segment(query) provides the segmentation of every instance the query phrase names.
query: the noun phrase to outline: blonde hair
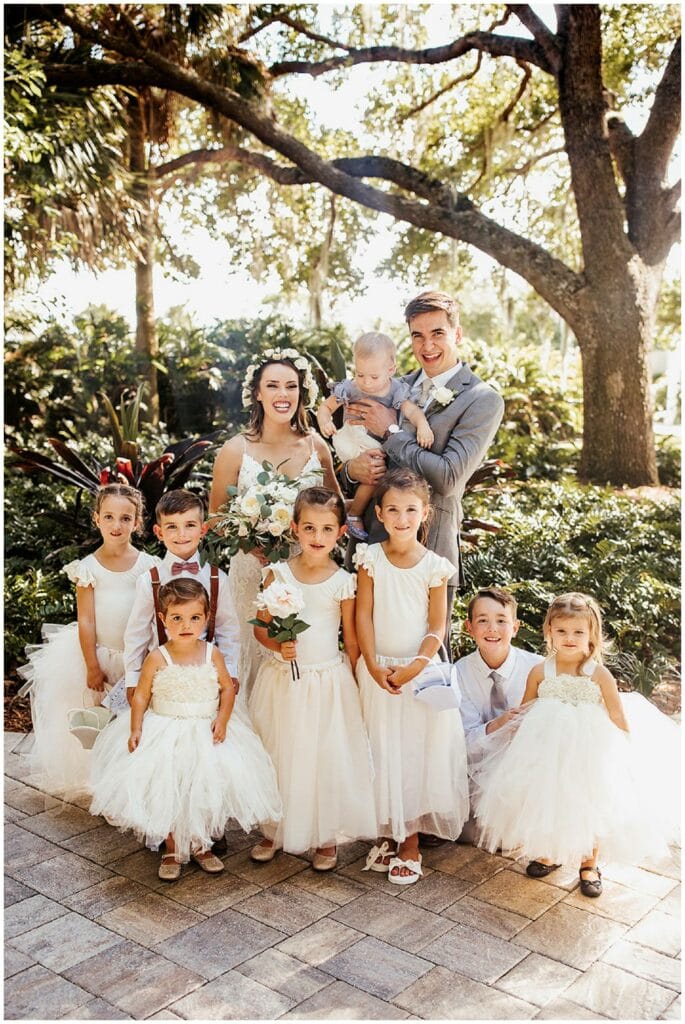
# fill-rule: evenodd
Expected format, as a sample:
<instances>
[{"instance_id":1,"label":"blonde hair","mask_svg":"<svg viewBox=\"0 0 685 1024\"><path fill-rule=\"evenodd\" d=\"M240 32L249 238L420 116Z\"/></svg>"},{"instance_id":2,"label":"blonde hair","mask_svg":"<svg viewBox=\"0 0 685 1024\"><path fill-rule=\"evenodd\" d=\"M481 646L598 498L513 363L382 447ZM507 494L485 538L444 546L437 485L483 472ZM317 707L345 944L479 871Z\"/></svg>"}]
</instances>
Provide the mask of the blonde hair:
<instances>
[{"instance_id":1,"label":"blonde hair","mask_svg":"<svg viewBox=\"0 0 685 1024\"><path fill-rule=\"evenodd\" d=\"M593 597L577 592L570 592L554 598L547 611L543 626L543 632L548 650L551 654L552 648L550 633L553 621L558 618L565 617L576 617L583 618L589 626L589 646L590 656L600 663L604 660L602 656L608 645L603 635L601 610Z\"/></svg>"},{"instance_id":2,"label":"blonde hair","mask_svg":"<svg viewBox=\"0 0 685 1024\"><path fill-rule=\"evenodd\" d=\"M363 358L382 354L386 355L394 365L396 358L396 348L395 344L389 336L383 333L373 331L363 334L355 340L353 347L353 353L355 358L359 357Z\"/></svg>"}]
</instances>

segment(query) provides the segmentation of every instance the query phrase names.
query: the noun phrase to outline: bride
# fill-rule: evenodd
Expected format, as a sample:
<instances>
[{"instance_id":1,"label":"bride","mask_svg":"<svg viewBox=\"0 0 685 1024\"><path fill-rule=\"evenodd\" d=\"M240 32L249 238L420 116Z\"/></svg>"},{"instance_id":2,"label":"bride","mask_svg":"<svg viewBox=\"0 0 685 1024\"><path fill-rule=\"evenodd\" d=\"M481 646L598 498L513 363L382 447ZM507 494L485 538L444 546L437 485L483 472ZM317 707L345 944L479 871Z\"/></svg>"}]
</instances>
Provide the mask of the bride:
<instances>
[{"instance_id":1,"label":"bride","mask_svg":"<svg viewBox=\"0 0 685 1024\"><path fill-rule=\"evenodd\" d=\"M295 349L268 349L258 362L249 366L243 387L243 405L250 410L249 422L245 430L228 440L218 453L214 466L209 502L210 517L227 499L227 488L234 485L241 495L255 482L265 460L298 483L298 490L321 483L340 494L329 448L322 438L309 428L306 411L316 401L317 389L308 361ZM254 617L256 599L265 562L258 550L248 553L238 551L230 560L229 581L241 628L241 647L239 673L242 701L247 701L261 659L267 651L257 643L247 620Z\"/></svg>"}]
</instances>

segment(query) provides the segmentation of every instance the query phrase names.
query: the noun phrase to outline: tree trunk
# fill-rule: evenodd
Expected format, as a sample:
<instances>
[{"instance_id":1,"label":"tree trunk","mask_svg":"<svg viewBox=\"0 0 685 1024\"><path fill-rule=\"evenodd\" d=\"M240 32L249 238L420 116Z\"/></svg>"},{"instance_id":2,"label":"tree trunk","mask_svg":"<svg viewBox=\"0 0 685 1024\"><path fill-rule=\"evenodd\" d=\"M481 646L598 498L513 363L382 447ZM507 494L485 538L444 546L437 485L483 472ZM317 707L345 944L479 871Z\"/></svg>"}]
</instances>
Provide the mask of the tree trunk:
<instances>
[{"instance_id":1,"label":"tree trunk","mask_svg":"<svg viewBox=\"0 0 685 1024\"><path fill-rule=\"evenodd\" d=\"M653 429L648 355L651 345L655 296L652 287L644 287L641 304L632 289L619 287L615 282L609 295L605 289L596 289L591 297L591 314L574 328L581 351L583 372L583 405L584 409L583 446L579 474L582 480L603 484L638 486L658 484ZM643 271L640 281L647 286L647 272Z\"/></svg>"},{"instance_id":2,"label":"tree trunk","mask_svg":"<svg viewBox=\"0 0 685 1024\"><path fill-rule=\"evenodd\" d=\"M135 195L142 209L141 222L140 257L136 260L135 269L136 291L136 351L145 357L149 389L148 419L155 427L159 422L159 401L157 369L155 363L159 355L159 344L155 319L153 282L155 230L151 190L147 182L148 165L146 149L145 113L142 96L133 97L129 106L130 116L130 169L137 177L133 187Z\"/></svg>"}]
</instances>

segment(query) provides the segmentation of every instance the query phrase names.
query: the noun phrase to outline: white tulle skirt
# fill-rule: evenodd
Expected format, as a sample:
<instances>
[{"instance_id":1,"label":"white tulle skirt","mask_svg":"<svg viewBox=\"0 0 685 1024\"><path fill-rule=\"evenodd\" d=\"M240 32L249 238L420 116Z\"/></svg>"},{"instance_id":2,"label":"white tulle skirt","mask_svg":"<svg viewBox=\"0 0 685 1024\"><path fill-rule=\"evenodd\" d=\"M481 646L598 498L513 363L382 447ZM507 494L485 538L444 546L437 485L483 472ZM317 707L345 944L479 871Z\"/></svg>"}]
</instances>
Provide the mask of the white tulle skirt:
<instances>
[{"instance_id":1,"label":"white tulle skirt","mask_svg":"<svg viewBox=\"0 0 685 1024\"><path fill-rule=\"evenodd\" d=\"M575 705L548 698L535 700L519 717L516 727L499 730L493 749L473 770L475 811L481 830L481 845L492 851L501 846L506 853L516 851L530 858L546 857L557 863L578 864L598 846L602 859L635 863L646 856L667 854L668 843L678 839L680 806L680 730L639 694L621 695L631 731L629 735L614 725L602 705L583 703Z\"/></svg>"},{"instance_id":2,"label":"white tulle skirt","mask_svg":"<svg viewBox=\"0 0 685 1024\"><path fill-rule=\"evenodd\" d=\"M300 665L300 679L292 680L290 665L270 656L262 665L256 680L249 707L253 723L275 765L283 806L283 820L279 825L265 820L262 826L265 834L288 852L300 853L323 846L348 843L355 839L375 837L377 831L373 792L373 768L355 680L347 660L339 656L317 667Z\"/></svg>"},{"instance_id":3,"label":"white tulle skirt","mask_svg":"<svg viewBox=\"0 0 685 1024\"><path fill-rule=\"evenodd\" d=\"M265 819L279 819L281 808L273 765L254 732L238 715L229 720L225 742L213 743L210 718L173 718L148 710L144 716L141 743L132 754L127 751L130 722L123 716L112 722L98 738L92 752L91 781L93 796L90 813L103 815L111 824L123 829L130 829L149 846L159 846L169 833L173 832L178 860L187 861L192 849L210 847L213 838L223 834L227 821L234 818L246 832Z\"/></svg>"},{"instance_id":4,"label":"white tulle skirt","mask_svg":"<svg viewBox=\"0 0 685 1024\"><path fill-rule=\"evenodd\" d=\"M103 693L88 690L86 684L86 667L79 643L77 623L67 625L45 624L43 628L44 643L27 648L29 662L19 670L22 677L31 682L30 698L34 733L33 745L27 752L27 781L43 790L68 799L88 791L91 751L83 748L79 740L69 732L67 714L69 710L98 703ZM107 679L107 688L113 686L124 673L123 653L98 645L96 649L99 663Z\"/></svg>"},{"instance_id":5,"label":"white tulle skirt","mask_svg":"<svg viewBox=\"0 0 685 1024\"><path fill-rule=\"evenodd\" d=\"M378 835L391 836L399 842L415 832L422 832L452 840L458 837L469 814L469 797L466 752L462 721L459 709L436 711L414 698L410 685L403 686L400 695L392 695L381 689L369 673L361 658L357 668L360 687L363 717L368 731L375 768L374 785ZM403 659L396 659L393 664L401 664Z\"/></svg>"}]
</instances>

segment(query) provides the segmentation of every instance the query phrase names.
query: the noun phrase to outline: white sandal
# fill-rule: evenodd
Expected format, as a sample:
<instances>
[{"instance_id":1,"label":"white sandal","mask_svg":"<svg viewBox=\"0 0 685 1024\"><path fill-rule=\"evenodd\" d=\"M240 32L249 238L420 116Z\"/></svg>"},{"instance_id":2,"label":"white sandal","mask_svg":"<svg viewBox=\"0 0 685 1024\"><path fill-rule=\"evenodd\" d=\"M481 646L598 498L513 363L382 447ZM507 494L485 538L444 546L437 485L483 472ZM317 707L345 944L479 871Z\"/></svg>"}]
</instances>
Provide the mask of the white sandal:
<instances>
[{"instance_id":1,"label":"white sandal","mask_svg":"<svg viewBox=\"0 0 685 1024\"><path fill-rule=\"evenodd\" d=\"M367 855L365 866L362 870L365 871L369 870L381 873L387 873L391 864L384 864L383 861L386 856L395 857L397 853L397 849L391 851L389 842L385 839L380 846L374 845Z\"/></svg>"},{"instance_id":2,"label":"white sandal","mask_svg":"<svg viewBox=\"0 0 685 1024\"><path fill-rule=\"evenodd\" d=\"M421 865L423 860L420 853L417 860L403 859L397 856L393 857L388 867L388 881L397 885L407 885L414 884L423 874ZM390 874L393 868L401 869L403 867L412 872L412 874L404 876L400 874L394 875Z\"/></svg>"}]
</instances>

